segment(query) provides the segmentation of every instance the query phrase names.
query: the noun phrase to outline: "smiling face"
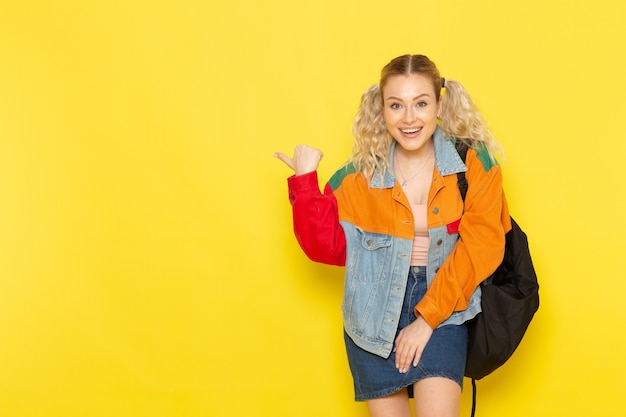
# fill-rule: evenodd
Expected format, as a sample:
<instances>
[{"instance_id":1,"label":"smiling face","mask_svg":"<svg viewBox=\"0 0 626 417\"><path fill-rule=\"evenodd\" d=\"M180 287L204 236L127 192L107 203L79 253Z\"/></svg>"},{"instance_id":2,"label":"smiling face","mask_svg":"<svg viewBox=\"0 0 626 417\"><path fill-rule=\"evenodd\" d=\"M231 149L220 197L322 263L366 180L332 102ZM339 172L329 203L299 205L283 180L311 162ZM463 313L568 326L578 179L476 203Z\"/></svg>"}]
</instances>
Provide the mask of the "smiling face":
<instances>
[{"instance_id":1,"label":"smiling face","mask_svg":"<svg viewBox=\"0 0 626 417\"><path fill-rule=\"evenodd\" d=\"M428 143L434 134L437 124L437 118L441 108L441 101L437 99L432 81L428 77L418 74L395 75L388 78L383 88L383 99L385 123L388 131L404 151L418 154L425 149L424 145Z\"/></svg>"}]
</instances>

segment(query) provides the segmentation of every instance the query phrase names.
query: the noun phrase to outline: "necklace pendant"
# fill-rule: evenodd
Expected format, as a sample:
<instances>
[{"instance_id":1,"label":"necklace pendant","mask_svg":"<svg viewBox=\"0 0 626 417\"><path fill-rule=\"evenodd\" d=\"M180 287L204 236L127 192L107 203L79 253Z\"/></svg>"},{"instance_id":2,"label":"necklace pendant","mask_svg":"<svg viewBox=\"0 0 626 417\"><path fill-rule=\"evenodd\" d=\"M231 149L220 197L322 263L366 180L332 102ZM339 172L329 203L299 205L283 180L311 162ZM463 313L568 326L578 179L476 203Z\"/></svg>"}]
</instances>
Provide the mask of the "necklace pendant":
<instances>
[{"instance_id":1,"label":"necklace pendant","mask_svg":"<svg viewBox=\"0 0 626 417\"><path fill-rule=\"evenodd\" d=\"M407 183L406 182L406 181L402 183L401 186L402 188L406 188Z\"/></svg>"}]
</instances>

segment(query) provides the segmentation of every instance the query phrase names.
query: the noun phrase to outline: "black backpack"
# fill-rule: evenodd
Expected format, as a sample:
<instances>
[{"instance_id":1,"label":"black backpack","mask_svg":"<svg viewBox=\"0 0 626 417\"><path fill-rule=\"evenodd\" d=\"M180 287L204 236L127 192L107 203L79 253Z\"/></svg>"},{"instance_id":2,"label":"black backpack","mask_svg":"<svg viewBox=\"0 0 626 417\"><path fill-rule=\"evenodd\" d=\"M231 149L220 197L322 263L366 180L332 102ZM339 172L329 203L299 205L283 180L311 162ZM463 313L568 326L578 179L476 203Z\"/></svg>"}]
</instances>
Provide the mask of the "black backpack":
<instances>
[{"instance_id":1,"label":"black backpack","mask_svg":"<svg viewBox=\"0 0 626 417\"><path fill-rule=\"evenodd\" d=\"M502 263L491 276L480 284L482 293L482 312L468 322L469 339L465 375L472 379L473 395L472 416L474 416L476 403L476 381L489 374L506 362L518 346L539 306L539 286L529 250L527 237L516 222L511 218L512 229L506 234L505 253ZM464 172L457 173L458 185L461 196L465 200L468 184ZM461 159L465 162L468 146L459 141L456 146Z\"/></svg>"}]
</instances>

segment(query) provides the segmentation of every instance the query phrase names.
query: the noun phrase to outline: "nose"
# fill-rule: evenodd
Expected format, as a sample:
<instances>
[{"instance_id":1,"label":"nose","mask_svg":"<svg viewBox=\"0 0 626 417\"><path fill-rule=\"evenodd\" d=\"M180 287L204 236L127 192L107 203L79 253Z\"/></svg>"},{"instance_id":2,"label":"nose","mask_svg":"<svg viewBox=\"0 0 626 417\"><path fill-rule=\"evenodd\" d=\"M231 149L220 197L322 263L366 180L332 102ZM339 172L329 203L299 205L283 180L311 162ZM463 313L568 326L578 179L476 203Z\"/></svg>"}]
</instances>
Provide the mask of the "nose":
<instances>
[{"instance_id":1,"label":"nose","mask_svg":"<svg viewBox=\"0 0 626 417\"><path fill-rule=\"evenodd\" d=\"M416 109L412 106L407 106L405 109L403 116L403 122L405 123L409 123L409 124L413 122L417 119L417 114Z\"/></svg>"}]
</instances>

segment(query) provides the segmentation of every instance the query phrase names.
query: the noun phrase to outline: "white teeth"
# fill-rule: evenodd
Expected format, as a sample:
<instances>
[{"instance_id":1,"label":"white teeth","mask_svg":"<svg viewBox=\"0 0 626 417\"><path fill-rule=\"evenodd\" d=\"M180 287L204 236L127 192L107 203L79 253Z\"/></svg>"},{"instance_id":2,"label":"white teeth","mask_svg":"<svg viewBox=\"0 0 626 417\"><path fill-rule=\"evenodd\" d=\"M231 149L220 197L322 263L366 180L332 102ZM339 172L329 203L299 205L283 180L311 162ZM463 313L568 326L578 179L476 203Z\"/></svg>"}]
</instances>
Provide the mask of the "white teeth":
<instances>
[{"instance_id":1,"label":"white teeth","mask_svg":"<svg viewBox=\"0 0 626 417\"><path fill-rule=\"evenodd\" d=\"M421 130L421 128L416 128L412 129L402 130L403 133L410 134L415 133Z\"/></svg>"}]
</instances>

